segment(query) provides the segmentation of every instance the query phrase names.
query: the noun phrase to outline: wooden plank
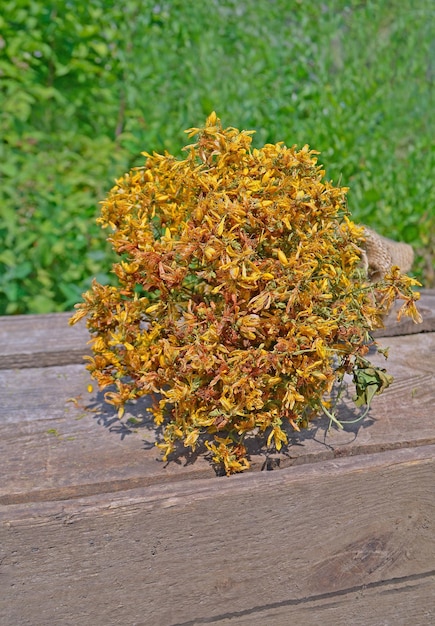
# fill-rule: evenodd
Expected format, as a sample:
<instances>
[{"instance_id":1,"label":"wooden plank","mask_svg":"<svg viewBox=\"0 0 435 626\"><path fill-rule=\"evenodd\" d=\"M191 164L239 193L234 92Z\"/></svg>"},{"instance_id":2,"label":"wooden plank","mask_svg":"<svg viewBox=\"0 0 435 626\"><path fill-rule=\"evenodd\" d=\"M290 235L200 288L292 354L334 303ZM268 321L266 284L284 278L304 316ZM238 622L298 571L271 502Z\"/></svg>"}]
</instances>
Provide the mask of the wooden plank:
<instances>
[{"instance_id":1,"label":"wooden plank","mask_svg":"<svg viewBox=\"0 0 435 626\"><path fill-rule=\"evenodd\" d=\"M0 317L0 369L6 369L51 366L83 362L83 355L92 353L87 343L90 337L84 324L79 324L72 327L67 324L72 314L68 312L42 315L25 315Z\"/></svg>"},{"instance_id":2,"label":"wooden plank","mask_svg":"<svg viewBox=\"0 0 435 626\"><path fill-rule=\"evenodd\" d=\"M432 623L434 610L432 590L435 558L434 507L435 432L434 423L435 332L385 339L390 346L389 372L395 376L395 384L375 401L368 420L326 434L327 420L318 420L308 432L293 436L287 450L266 460L252 441L253 470L266 466L283 470L216 479L204 457L194 459L181 455L167 466L160 461L153 445L156 434L149 420L135 430L119 423L98 392L86 393L89 377L80 362L87 338L84 327L67 327L69 314L0 319L0 353L2 357L0 419L0 452L2 460L0 531L2 590L0 597L0 623L73 625L133 623L169 626L207 623L302 624L392 623ZM136 419L145 413L147 404L138 401L126 414ZM347 403L340 408L339 419L354 418ZM429 292L429 314L435 309ZM398 610L392 598L405 603Z\"/></svg>"},{"instance_id":3,"label":"wooden plank","mask_svg":"<svg viewBox=\"0 0 435 626\"><path fill-rule=\"evenodd\" d=\"M208 623L240 623L253 616L252 624L309 623L316 610L321 623L424 624L423 617L433 615L433 595L419 593L417 621L413 612L416 600L393 607L392 589L397 588L396 600L407 600L406 588L433 582L435 557L435 446L425 446L304 465L280 471L152 486L118 494L112 501L102 495L59 502L31 503L1 507L0 526L2 589L2 623L38 626L65 625L155 624L161 626L183 626ZM283 606L308 616L307 621L282 621ZM344 606L343 616L360 615L360 622L333 621ZM369 621L361 621L367 604Z\"/></svg>"},{"instance_id":4,"label":"wooden plank","mask_svg":"<svg viewBox=\"0 0 435 626\"><path fill-rule=\"evenodd\" d=\"M49 366L79 363L83 361L83 355L92 353L87 343L89 338L84 321L72 327L67 324L72 313L58 313L45 315L28 315L0 317L0 369L6 369ZM386 328L378 331L377 336L403 335L424 332L435 331L435 290L424 290L419 307L423 316L423 323L417 325L408 319L403 319L398 323L394 314L389 317L386 322Z\"/></svg>"},{"instance_id":5,"label":"wooden plank","mask_svg":"<svg viewBox=\"0 0 435 626\"><path fill-rule=\"evenodd\" d=\"M322 594L316 597L273 603L266 606L236 613L225 613L215 619L192 620L176 626L198 626L202 624L221 626L285 626L289 624L301 624L305 626L377 626L381 624L390 626L428 626L435 623L435 574L431 572L420 575L411 576L365 585L338 593Z\"/></svg>"},{"instance_id":6,"label":"wooden plank","mask_svg":"<svg viewBox=\"0 0 435 626\"><path fill-rule=\"evenodd\" d=\"M184 474L175 463L165 466L155 445L155 431L150 419L140 430L131 428L120 422L111 407L103 402L102 394L95 391L89 395L86 390L92 380L82 364L58 367L0 371L0 387L2 391L2 402L0 406L0 455L2 459L2 480L0 484L0 503L70 498L93 493L110 492L171 480L178 473L178 481L186 477L215 475L211 467L204 460ZM136 419L145 412L147 403L143 402L128 415L134 414Z\"/></svg>"},{"instance_id":7,"label":"wooden plank","mask_svg":"<svg viewBox=\"0 0 435 626\"><path fill-rule=\"evenodd\" d=\"M89 395L86 390L91 379L81 364L58 367L0 371L0 387L2 391L0 410L0 453L2 460L2 480L0 484L0 502L4 504L55 499L63 499L101 493L110 493L147 485L214 476L214 471L202 455L190 458L184 450L168 464L163 463L155 446L155 430L150 417L146 419L141 427L129 427L120 423L111 405L104 404L102 395L95 390ZM327 418L314 421L309 430L298 434L289 429L290 444L279 454L266 457L256 438L249 441L253 470L283 468L293 465L316 462L341 456L363 454L404 447L427 445L435 442L435 332L407 337L392 337L382 343L390 345L390 357L386 365L395 378L393 385L374 401L369 416L360 423L346 425L343 431L332 429L329 433ZM141 419L146 414L147 402L142 400L126 410L126 418ZM338 415L341 420L353 420L356 414L349 397L347 404L341 405ZM384 358L376 357L378 363L384 366Z\"/></svg>"}]
</instances>

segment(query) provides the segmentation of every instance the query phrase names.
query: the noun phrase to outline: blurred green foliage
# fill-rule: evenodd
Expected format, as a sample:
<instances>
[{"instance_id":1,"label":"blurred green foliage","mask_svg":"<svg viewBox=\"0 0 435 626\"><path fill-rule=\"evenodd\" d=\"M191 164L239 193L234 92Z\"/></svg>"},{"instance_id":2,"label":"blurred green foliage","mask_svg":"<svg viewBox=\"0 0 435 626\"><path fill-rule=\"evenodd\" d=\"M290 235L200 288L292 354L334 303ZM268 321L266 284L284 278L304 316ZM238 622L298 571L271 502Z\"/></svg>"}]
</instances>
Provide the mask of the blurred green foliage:
<instances>
[{"instance_id":1,"label":"blurred green foliage","mask_svg":"<svg viewBox=\"0 0 435 626\"><path fill-rule=\"evenodd\" d=\"M434 83L435 65L434 7L432 0L334 0L314 3L292 0L211 0L205 2L125 0L121 3L104 0L4 0L0 28L0 147L0 314L70 310L95 275L101 283L110 281L112 257L103 233L95 224L99 204L117 177L130 167L142 163L141 151L169 151L177 155L186 141L183 129L203 124L207 115L215 109L225 126L257 130L253 145L282 141L319 150L329 179L350 187L349 206L355 220L373 227L385 235L409 242L417 249L416 275L428 286L434 285L435 205L433 174L435 167Z\"/></svg>"}]
</instances>

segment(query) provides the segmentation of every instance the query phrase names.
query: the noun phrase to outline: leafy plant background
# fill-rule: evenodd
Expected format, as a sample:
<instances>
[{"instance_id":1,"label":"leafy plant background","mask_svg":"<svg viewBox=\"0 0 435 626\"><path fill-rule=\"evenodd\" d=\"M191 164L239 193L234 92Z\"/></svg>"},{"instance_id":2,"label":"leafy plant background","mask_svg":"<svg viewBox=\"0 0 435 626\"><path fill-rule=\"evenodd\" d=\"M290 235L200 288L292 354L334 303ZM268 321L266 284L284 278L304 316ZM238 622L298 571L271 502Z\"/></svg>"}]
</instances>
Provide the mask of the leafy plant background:
<instances>
[{"instance_id":1,"label":"leafy plant background","mask_svg":"<svg viewBox=\"0 0 435 626\"><path fill-rule=\"evenodd\" d=\"M39 313L71 309L95 275L100 282L111 282L112 254L105 241L106 234L95 225L99 203L123 171L143 162L141 150L178 153L187 142L182 129L202 125L207 115L215 109L225 126L256 130L254 146L283 141L288 145L307 143L321 152L320 159L333 183L350 186L349 205L355 221L374 227L379 233L411 243L417 251L415 273L427 288L435 285L435 188L432 181L435 168L434 80L435 72L435 14L432 0L334 0L314 3L291 0L210 0L206 2L127 0L121 3L104 0L9 0L5 0L0 21L0 151L0 314Z\"/></svg>"}]
</instances>

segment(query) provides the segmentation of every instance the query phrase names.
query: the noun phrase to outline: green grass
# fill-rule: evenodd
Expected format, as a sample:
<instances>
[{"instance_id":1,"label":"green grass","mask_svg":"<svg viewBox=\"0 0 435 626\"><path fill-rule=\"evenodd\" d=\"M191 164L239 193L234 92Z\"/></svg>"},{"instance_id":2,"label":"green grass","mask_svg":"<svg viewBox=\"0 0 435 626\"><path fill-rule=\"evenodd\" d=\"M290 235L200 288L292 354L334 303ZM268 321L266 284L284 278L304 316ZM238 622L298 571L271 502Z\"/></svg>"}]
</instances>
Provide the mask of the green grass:
<instances>
[{"instance_id":1,"label":"green grass","mask_svg":"<svg viewBox=\"0 0 435 626\"><path fill-rule=\"evenodd\" d=\"M0 314L70 310L95 275L102 282L110 280L111 255L102 232L95 224L99 204L117 177L144 160L140 151L167 150L178 155L186 141L183 129L202 124L213 109L227 126L256 130L254 145L280 141L318 149L329 179L349 187L349 207L356 221L365 223L387 236L412 243L417 253L414 272L426 287L435 285L434 256L435 241L434 140L435 9L431 0L328 1L315 3L280 0L212 0L204 2L129 0L119 4L102 0L45 2L22 0L7 0L0 23L1 128L0 177Z\"/></svg>"}]
</instances>

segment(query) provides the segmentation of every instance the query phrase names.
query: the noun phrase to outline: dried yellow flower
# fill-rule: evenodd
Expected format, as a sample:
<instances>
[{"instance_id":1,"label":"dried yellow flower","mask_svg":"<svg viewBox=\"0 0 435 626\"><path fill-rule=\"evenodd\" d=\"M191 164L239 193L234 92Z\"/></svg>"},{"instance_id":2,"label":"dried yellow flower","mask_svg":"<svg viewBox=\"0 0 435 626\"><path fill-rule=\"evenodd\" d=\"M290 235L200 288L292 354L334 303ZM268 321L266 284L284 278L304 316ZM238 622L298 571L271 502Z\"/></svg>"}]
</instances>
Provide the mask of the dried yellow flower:
<instances>
[{"instance_id":1,"label":"dried yellow flower","mask_svg":"<svg viewBox=\"0 0 435 626\"><path fill-rule=\"evenodd\" d=\"M251 150L251 132L223 127L214 112L203 128L186 131L191 136L198 135L197 142L186 147L187 157L180 161L170 155L146 154L146 163L120 178L103 203L99 223L113 232L108 239L122 260L113 266L120 287L105 287L95 281L72 319L72 324L85 315L93 340L94 356L87 367L102 389L114 384L115 390L106 393L106 399L122 413L125 402L152 393L161 395L154 411L156 425L164 425L164 441L158 444L166 459L174 450L177 439L193 449L204 439L213 461L229 474L249 468L244 438L252 432L264 433L268 445L279 449L288 442L284 424L300 431L315 416L324 411L340 426L324 399L346 371L354 374L359 399L372 397L374 381L380 381L374 392L380 392L388 383L387 376L374 373L364 355L372 341L369 333L382 325L382 319L397 298L405 299L403 313L418 319L412 285L416 282L394 269L380 283L370 284L360 265L363 231L350 221L346 205L346 188L335 187L325 180L314 151L305 146L300 150L278 143Z\"/></svg>"}]
</instances>

